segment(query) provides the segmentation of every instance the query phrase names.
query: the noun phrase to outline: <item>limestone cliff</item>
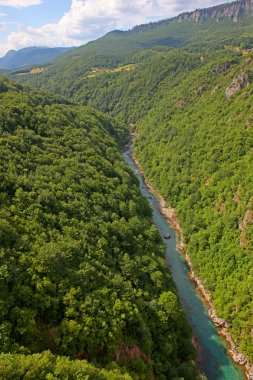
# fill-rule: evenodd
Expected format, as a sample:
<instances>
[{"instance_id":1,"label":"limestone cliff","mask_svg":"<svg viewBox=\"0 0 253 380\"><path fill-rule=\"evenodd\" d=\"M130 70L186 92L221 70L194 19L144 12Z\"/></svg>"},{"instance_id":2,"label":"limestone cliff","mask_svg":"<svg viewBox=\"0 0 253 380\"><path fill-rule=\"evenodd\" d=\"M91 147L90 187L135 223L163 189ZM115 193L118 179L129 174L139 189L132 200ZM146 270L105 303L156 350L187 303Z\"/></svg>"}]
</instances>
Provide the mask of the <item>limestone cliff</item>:
<instances>
[{"instance_id":1,"label":"limestone cliff","mask_svg":"<svg viewBox=\"0 0 253 380\"><path fill-rule=\"evenodd\" d=\"M211 7L210 8L198 9L192 12L185 12L175 17L167 19L162 20L157 22L152 22L147 24L137 25L126 33L132 33L145 32L158 26L166 25L174 21L180 22L185 21L204 22L210 19L212 19L218 22L225 20L229 20L231 21L238 22L241 18L249 16L253 17L253 0L242 0L238 1L235 1Z\"/></svg>"},{"instance_id":2,"label":"limestone cliff","mask_svg":"<svg viewBox=\"0 0 253 380\"><path fill-rule=\"evenodd\" d=\"M200 10L198 9L192 12L187 12L183 13L177 17L178 21L190 20L197 22L201 22L205 21L210 18L215 19L217 22L226 19L232 20L237 23L241 17L249 15L249 16L253 16L253 0L242 0L240 1L236 1Z\"/></svg>"}]
</instances>

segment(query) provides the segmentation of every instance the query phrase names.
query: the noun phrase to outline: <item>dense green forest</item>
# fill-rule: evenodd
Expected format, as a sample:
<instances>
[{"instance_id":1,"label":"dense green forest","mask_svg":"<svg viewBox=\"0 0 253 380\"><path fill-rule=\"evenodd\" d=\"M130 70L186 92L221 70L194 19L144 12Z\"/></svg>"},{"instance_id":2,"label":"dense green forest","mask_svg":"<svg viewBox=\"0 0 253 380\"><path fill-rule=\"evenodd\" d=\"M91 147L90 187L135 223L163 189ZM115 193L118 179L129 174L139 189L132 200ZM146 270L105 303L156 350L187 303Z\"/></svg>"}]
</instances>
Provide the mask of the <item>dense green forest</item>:
<instances>
[{"instance_id":1,"label":"dense green forest","mask_svg":"<svg viewBox=\"0 0 253 380\"><path fill-rule=\"evenodd\" d=\"M219 315L226 319L233 336L241 350L252 360L252 306L253 292L252 251L253 247L252 174L253 165L252 158L253 137L252 126L252 86L253 56L251 51L243 49L238 51L230 47L217 51L206 51L204 55L200 51L179 50L156 52L148 62L140 64L134 71L119 73L105 73L89 79L75 94L76 99L80 100L86 88L89 99L88 103L107 112L130 124L140 135L135 144L135 153L149 179L166 199L171 206L175 207L184 232L184 237L195 271L210 292Z\"/></svg>"},{"instance_id":2,"label":"dense green forest","mask_svg":"<svg viewBox=\"0 0 253 380\"><path fill-rule=\"evenodd\" d=\"M80 369L82 376L97 379L192 379L197 378L190 341L190 332L179 304L170 274L165 270L162 242L152 222L150 209L139 193L137 181L121 158L120 149L130 136L123 124L138 132L134 152L148 179L175 209L183 230L184 240L196 274L210 293L219 317L225 318L236 345L253 362L252 328L253 324L253 127L253 18L246 15L237 21L209 19L200 22L171 20L137 27L128 32L115 31L96 41L74 50L34 72L32 67L8 73L17 82L42 89L45 93L16 85L4 79L0 81L1 171L1 302L1 337L0 378L15 373L19 379L31 367L30 378L39 378L40 367L49 379L60 378L64 367L74 379Z\"/></svg>"},{"instance_id":3,"label":"dense green forest","mask_svg":"<svg viewBox=\"0 0 253 380\"><path fill-rule=\"evenodd\" d=\"M238 11L240 15L236 23L227 17L217 22L219 15L223 10L223 6L211 8L210 14L214 9L215 17L210 17L197 23L191 19L182 20L178 17L148 24L137 26L128 31L115 30L100 38L68 52L47 65L41 66L45 71L29 74L33 67L16 70L10 73L17 81L75 98L83 104L89 103L99 107L102 98L104 94L109 98L103 108L107 111L111 111L116 115L121 114L127 105L122 103L117 107L117 100L123 98L126 102L133 98L138 98L140 91L139 74L142 70L142 64L149 63L151 58L161 60L164 55L160 53L175 50L186 50L208 55L212 51L218 52L226 47L240 47L253 48L253 32L252 15L242 9ZM119 66L130 64L135 64L137 69L137 81L135 77L136 70L133 70L130 77L125 77L131 81L128 97L124 96L116 85L112 89L116 94L107 91L107 79L104 83L93 81L88 78L94 68L107 68L111 69ZM147 77L147 86L151 80L149 89L143 97L146 103L146 95L150 96L161 78L154 73L154 77ZM111 74L113 80L120 76L124 77L124 72ZM165 75L163 63L161 62L161 74ZM173 52L168 65L173 65ZM115 97L114 102L109 101L111 96ZM102 97L98 88L103 90ZM238 0L238 4L246 2ZM140 78L146 78L146 73ZM159 64L156 69L159 70ZM128 111L130 115L130 106Z\"/></svg>"},{"instance_id":4,"label":"dense green forest","mask_svg":"<svg viewBox=\"0 0 253 380\"><path fill-rule=\"evenodd\" d=\"M170 274L165 268L164 250L161 238L153 224L151 212L147 201L141 196L136 178L122 158L121 147L129 140L129 132L118 123L97 111L74 104L65 99L34 90L26 89L1 77L0 84L0 188L1 213L0 218L0 285L1 289L0 310L0 349L0 377L6 379L115 379L119 380L156 378L161 379L198 379L194 362L195 354L191 344L191 332L187 324Z\"/></svg>"},{"instance_id":5,"label":"dense green forest","mask_svg":"<svg viewBox=\"0 0 253 380\"><path fill-rule=\"evenodd\" d=\"M126 49L122 57L89 55L86 48L79 48L80 57L76 58L78 70L74 72L76 66L70 62L57 61L43 74L18 77L20 81L65 95L69 98L104 111L138 131L139 135L134 150L148 178L166 199L168 203L175 208L184 232L184 239L196 273L210 292L219 316L225 318L236 344L253 361L252 339L253 311L253 261L252 257L253 239L252 149L253 145L252 117L253 111L253 86L252 19L246 17L236 23L227 20L219 23L211 20L201 23L186 22L180 23L182 30L188 25L188 35L181 47L161 44L132 52ZM141 27L125 36L126 43L137 37L145 39L166 29L168 34L178 25L174 22ZM105 36L106 40L121 38L115 34ZM115 71L115 67L126 67ZM200 34L205 30L209 33Z\"/></svg>"},{"instance_id":6,"label":"dense green forest","mask_svg":"<svg viewBox=\"0 0 253 380\"><path fill-rule=\"evenodd\" d=\"M253 130L252 126L253 102L252 80L253 58L252 53L232 59L208 62L202 68L192 71L190 75L182 77L180 83L175 87L168 83L167 91L160 103L143 119L138 127L141 136L136 143L135 152L150 180L176 210L184 232L184 238L195 272L202 280L205 286L210 292L219 315L226 320L237 344L250 360L253 360L252 340L253 274L253 203L253 180L252 176L253 164Z\"/></svg>"}]
</instances>

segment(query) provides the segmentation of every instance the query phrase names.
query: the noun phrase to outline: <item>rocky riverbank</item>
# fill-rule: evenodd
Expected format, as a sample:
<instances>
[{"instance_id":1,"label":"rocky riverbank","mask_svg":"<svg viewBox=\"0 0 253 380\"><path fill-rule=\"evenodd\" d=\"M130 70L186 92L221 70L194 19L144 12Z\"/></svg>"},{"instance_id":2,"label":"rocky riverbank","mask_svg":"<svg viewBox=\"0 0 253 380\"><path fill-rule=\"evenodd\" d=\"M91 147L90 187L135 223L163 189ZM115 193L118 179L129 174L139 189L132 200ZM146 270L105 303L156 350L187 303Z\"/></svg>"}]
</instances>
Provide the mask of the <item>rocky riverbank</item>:
<instances>
[{"instance_id":1,"label":"rocky riverbank","mask_svg":"<svg viewBox=\"0 0 253 380\"><path fill-rule=\"evenodd\" d=\"M228 351L234 362L244 367L246 378L249 380L253 380L253 365L249 363L247 359L239 350L236 346L234 342L228 329L228 325L226 321L218 316L216 311L213 305L212 300L210 294L206 290L203 284L199 278L195 274L191 262L190 258L187 252L187 248L183 241L183 234L182 229L179 222L177 218L176 212L172 207L167 207L165 199L145 180L147 186L150 192L151 192L156 196L158 204L158 208L161 214L167 219L170 224L174 229L177 235L177 247L184 255L188 265L190 271L189 275L191 280L195 282L197 289L200 293L203 299L208 306L209 310L208 311L209 318L213 321L217 328L220 336L222 336L228 343L230 347ZM132 158L139 170L143 175L144 180L145 178L144 173L140 164L133 154Z\"/></svg>"}]
</instances>

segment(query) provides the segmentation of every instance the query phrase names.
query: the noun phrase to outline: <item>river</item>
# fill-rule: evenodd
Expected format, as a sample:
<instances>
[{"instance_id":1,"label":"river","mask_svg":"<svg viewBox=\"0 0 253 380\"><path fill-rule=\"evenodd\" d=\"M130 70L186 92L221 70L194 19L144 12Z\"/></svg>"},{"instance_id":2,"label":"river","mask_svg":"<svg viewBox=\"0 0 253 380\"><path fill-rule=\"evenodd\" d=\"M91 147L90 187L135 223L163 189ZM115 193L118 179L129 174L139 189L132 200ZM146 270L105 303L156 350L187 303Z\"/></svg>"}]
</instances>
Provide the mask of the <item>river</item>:
<instances>
[{"instance_id":1,"label":"river","mask_svg":"<svg viewBox=\"0 0 253 380\"><path fill-rule=\"evenodd\" d=\"M204 373L208 380L242 380L245 378L243 373L239 367L235 364L227 353L227 344L219 335L215 326L208 316L207 306L202 301L200 296L194 284L189 278L189 272L188 267L183 255L177 249L176 233L165 218L158 210L157 198L149 191L145 183L142 175L136 166L132 159L132 148L130 147L124 153L124 159L131 168L139 180L142 195L147 198L150 205L153 211L153 219L164 241L166 248L166 261L171 272L179 294L180 301L186 313L188 321L192 328L193 334L198 343L198 366L202 373ZM167 233L171 238L167 240L163 238Z\"/></svg>"}]
</instances>

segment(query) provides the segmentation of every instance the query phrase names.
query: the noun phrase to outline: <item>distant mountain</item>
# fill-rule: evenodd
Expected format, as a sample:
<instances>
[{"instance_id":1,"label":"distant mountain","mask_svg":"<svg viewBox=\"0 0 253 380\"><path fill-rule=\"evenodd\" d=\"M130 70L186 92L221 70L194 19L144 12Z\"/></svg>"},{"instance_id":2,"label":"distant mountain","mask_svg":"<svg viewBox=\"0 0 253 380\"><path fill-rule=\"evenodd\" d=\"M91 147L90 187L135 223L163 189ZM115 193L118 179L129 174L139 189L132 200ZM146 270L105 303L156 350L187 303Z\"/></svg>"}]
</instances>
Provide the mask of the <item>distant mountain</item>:
<instances>
[{"instance_id":1,"label":"distant mountain","mask_svg":"<svg viewBox=\"0 0 253 380\"><path fill-rule=\"evenodd\" d=\"M253 0L241 0L223 4L203 9L198 9L192 12L185 12L173 18L168 18L163 20L142 25L138 25L128 31L115 30L96 40L88 43L80 47L71 49L67 52L62 48L48 49L50 48L29 48L18 51L10 51L4 58L0 59L0 69L6 68L11 69L33 64L39 64L53 59L65 52L53 65L59 64L69 66L73 60L75 65L83 67L84 62L91 66L102 64L102 66L112 64L112 57L115 64L115 57L118 57L118 63L122 62L122 57L126 57L130 54L157 46L161 46L169 48L179 48L187 46L198 47L205 45L209 49L210 43L217 47L226 45L239 43L247 37L252 35L253 31L253 25L252 21L253 11ZM22 59L16 62L16 55L21 55ZM27 55L29 59L22 58Z\"/></svg>"},{"instance_id":2,"label":"distant mountain","mask_svg":"<svg viewBox=\"0 0 253 380\"><path fill-rule=\"evenodd\" d=\"M176 17L164 19L160 21L136 26L128 31L115 30L96 40L75 49L60 57L60 61L69 65L72 58L76 63L79 58L91 62L90 57L95 55L111 57L114 56L126 56L140 50L149 49L155 46L160 46L172 48L179 48L187 46L197 47L206 45L208 49L211 42L217 46L228 44L235 44L235 39L247 36L251 36L253 31L252 21L253 11L253 0L241 0L223 4L203 9L198 9L192 12L185 12L180 14Z\"/></svg>"},{"instance_id":3,"label":"distant mountain","mask_svg":"<svg viewBox=\"0 0 253 380\"><path fill-rule=\"evenodd\" d=\"M50 78L50 88L67 96L76 96L78 92L83 94L82 89L87 84L82 79L91 73L92 69L100 67L114 68L121 65L138 64L147 60L152 56L156 56L157 52L183 48L197 50L201 55L208 51L218 49L218 50L233 46L235 50L241 48L253 49L253 0L241 0L187 13L183 13L176 17L148 24L136 26L128 31L115 30L96 40L62 54L54 60L44 70L36 71L28 71L20 73L15 70L7 75L15 75L15 80L47 90L48 82L45 78ZM65 84L59 87L59 83ZM88 96L83 96L84 100Z\"/></svg>"},{"instance_id":4,"label":"distant mountain","mask_svg":"<svg viewBox=\"0 0 253 380\"><path fill-rule=\"evenodd\" d=\"M4 57L0 58L0 69L13 69L25 66L44 63L51 60L64 53L72 48L65 48L59 47L55 48L43 47L29 47L19 50L10 50Z\"/></svg>"}]
</instances>

